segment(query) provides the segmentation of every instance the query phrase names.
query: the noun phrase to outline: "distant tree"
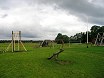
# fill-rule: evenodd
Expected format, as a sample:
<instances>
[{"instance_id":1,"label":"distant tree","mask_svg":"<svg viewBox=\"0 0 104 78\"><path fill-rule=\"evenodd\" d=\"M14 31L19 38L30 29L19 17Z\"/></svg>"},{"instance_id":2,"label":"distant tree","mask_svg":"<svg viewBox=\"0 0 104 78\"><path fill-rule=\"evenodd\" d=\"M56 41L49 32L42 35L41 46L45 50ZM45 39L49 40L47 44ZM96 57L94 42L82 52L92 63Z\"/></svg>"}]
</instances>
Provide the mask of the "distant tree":
<instances>
[{"instance_id":1,"label":"distant tree","mask_svg":"<svg viewBox=\"0 0 104 78\"><path fill-rule=\"evenodd\" d=\"M56 36L55 41L59 39L62 39L62 34L60 33L58 33L57 38Z\"/></svg>"},{"instance_id":2,"label":"distant tree","mask_svg":"<svg viewBox=\"0 0 104 78\"><path fill-rule=\"evenodd\" d=\"M63 42L59 41L63 39L63 37L61 33L58 33L57 37L55 38L55 42L57 42L57 44L61 44Z\"/></svg>"},{"instance_id":3,"label":"distant tree","mask_svg":"<svg viewBox=\"0 0 104 78\"><path fill-rule=\"evenodd\" d=\"M83 32L82 34L81 41L83 43L87 42L86 41L86 37L87 39L86 35L87 34Z\"/></svg>"},{"instance_id":4,"label":"distant tree","mask_svg":"<svg viewBox=\"0 0 104 78\"><path fill-rule=\"evenodd\" d=\"M91 38L94 39L97 35L99 31L100 33L100 26L95 25L93 26L92 26L90 30L91 30Z\"/></svg>"},{"instance_id":5,"label":"distant tree","mask_svg":"<svg viewBox=\"0 0 104 78\"><path fill-rule=\"evenodd\" d=\"M94 27L93 25L88 33L88 41L94 43L95 43L95 39L96 39L98 33L104 33L104 26L100 26L94 25ZM82 43L86 43L87 39L87 32L80 32L82 33L77 33L73 36L70 37L70 41L75 42L73 41L77 42L81 41Z\"/></svg>"},{"instance_id":6,"label":"distant tree","mask_svg":"<svg viewBox=\"0 0 104 78\"><path fill-rule=\"evenodd\" d=\"M64 43L68 43L69 41L69 37L67 35L63 35L60 33L58 33L57 38L56 36L55 41L59 44L63 43L62 42L63 40Z\"/></svg>"},{"instance_id":7,"label":"distant tree","mask_svg":"<svg viewBox=\"0 0 104 78\"><path fill-rule=\"evenodd\" d=\"M98 33L103 32L104 32L104 26L102 26L98 29Z\"/></svg>"},{"instance_id":8,"label":"distant tree","mask_svg":"<svg viewBox=\"0 0 104 78\"><path fill-rule=\"evenodd\" d=\"M74 43L78 42L76 43L82 42L82 38L81 40L83 34L82 31L81 33L77 33L73 36L70 37L70 42Z\"/></svg>"},{"instance_id":9,"label":"distant tree","mask_svg":"<svg viewBox=\"0 0 104 78\"><path fill-rule=\"evenodd\" d=\"M64 43L69 43L69 37L67 35L63 35L63 39Z\"/></svg>"}]
</instances>

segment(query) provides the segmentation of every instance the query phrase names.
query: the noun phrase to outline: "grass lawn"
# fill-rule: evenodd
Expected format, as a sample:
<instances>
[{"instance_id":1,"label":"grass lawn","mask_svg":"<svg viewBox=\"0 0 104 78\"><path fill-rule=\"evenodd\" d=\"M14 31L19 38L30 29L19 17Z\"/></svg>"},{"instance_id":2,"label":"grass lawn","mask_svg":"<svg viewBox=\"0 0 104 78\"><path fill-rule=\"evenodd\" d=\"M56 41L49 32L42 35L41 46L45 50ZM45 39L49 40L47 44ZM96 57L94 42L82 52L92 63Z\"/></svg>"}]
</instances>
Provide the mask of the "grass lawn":
<instances>
[{"instance_id":1,"label":"grass lawn","mask_svg":"<svg viewBox=\"0 0 104 78\"><path fill-rule=\"evenodd\" d=\"M0 78L104 78L104 47L100 47L94 46L89 45L89 49L88 47L87 49L85 44L71 44L71 47L69 47L65 45L64 48L64 52L63 52L59 55L59 59L62 61L47 60L47 58L53 54L53 53L58 51L59 50L59 46L55 46L55 48L43 47L45 48L35 48L33 43L26 43L25 45L28 51L26 52L11 52L1 53L0 56ZM7 46L7 44L0 44L0 50L4 50Z\"/></svg>"}]
</instances>

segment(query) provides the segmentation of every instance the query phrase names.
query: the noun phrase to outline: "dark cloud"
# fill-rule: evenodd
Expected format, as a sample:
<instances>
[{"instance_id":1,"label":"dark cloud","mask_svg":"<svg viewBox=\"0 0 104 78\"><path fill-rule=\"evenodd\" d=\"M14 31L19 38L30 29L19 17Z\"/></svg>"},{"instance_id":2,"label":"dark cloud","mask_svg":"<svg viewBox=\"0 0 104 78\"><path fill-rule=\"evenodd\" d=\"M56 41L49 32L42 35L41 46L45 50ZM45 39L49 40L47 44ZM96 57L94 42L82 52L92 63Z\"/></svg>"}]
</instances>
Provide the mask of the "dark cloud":
<instances>
[{"instance_id":1,"label":"dark cloud","mask_svg":"<svg viewBox=\"0 0 104 78\"><path fill-rule=\"evenodd\" d=\"M10 2L12 1L6 0L0 0L0 8L4 10L10 9L8 8L12 5L11 4Z\"/></svg>"},{"instance_id":2,"label":"dark cloud","mask_svg":"<svg viewBox=\"0 0 104 78\"><path fill-rule=\"evenodd\" d=\"M63 6L65 9L69 9L69 11L73 14L74 14L80 18L81 18L83 22L83 19L85 21L88 16L89 23L102 24L103 26L104 23L102 19L104 19L104 8L102 8L98 6L96 6L90 3L85 0L76 0L78 1L73 0L73 1L70 2L70 1L66 3L65 2L66 6L63 5ZM71 5L72 2L73 5Z\"/></svg>"},{"instance_id":3,"label":"dark cloud","mask_svg":"<svg viewBox=\"0 0 104 78\"><path fill-rule=\"evenodd\" d=\"M92 0L93 3L91 3L87 0L21 0L23 1L19 0L17 1L11 0L0 0L0 3L2 7L7 8L11 7L12 6L13 7L16 3L19 4L27 3L29 5L42 4L50 6L55 5L57 5L59 8L67 11L74 15L75 15L81 19L83 20L81 21L85 21L87 16L88 17L90 17L94 19L91 19L89 18L90 22L89 20L89 23L95 23L96 25L96 23L101 24L104 24L104 23L102 23L103 20L100 20L100 21L96 19L93 18L99 18L102 19L104 18L104 8L97 5L93 4L94 2L94 0ZM103 0L100 0L101 3ZM98 0L95 1L98 2ZM97 21L99 21L99 22L96 22ZM101 21L102 22L100 23L100 22Z\"/></svg>"},{"instance_id":4,"label":"dark cloud","mask_svg":"<svg viewBox=\"0 0 104 78\"><path fill-rule=\"evenodd\" d=\"M78 17L83 21L86 21L86 17L89 17L89 23L93 23L97 24L97 23L102 25L103 23L104 25L103 20L99 20L100 17L100 19L103 19L104 17L104 7L100 7L100 6L94 4L93 3L96 2L98 3L99 1L99 5L100 5L100 1L101 2L104 2L103 0L99 0L101 1L98 0L94 0L96 1L92 0L92 3L90 2L87 0L21 0L23 1L19 0L15 1L16 0L0 0L0 6L3 8L14 8L12 7L16 5L14 4L20 4L18 5L23 4L25 3L29 5L33 5L34 6L36 4L42 4L46 5L51 6L56 5L56 6L55 6L54 6L56 10L56 8L57 5L58 10L59 8L65 10L74 15ZM94 18L99 18L98 19L94 19ZM91 20L90 18L91 16Z\"/></svg>"},{"instance_id":5,"label":"dark cloud","mask_svg":"<svg viewBox=\"0 0 104 78\"><path fill-rule=\"evenodd\" d=\"M37 34L26 33L22 33L22 37L31 38L39 38L41 37Z\"/></svg>"},{"instance_id":6,"label":"dark cloud","mask_svg":"<svg viewBox=\"0 0 104 78\"><path fill-rule=\"evenodd\" d=\"M103 18L104 20L104 8L97 5L95 5L92 3L88 2L88 0L53 0L51 2L53 1L53 3L57 4L60 8L69 12L74 15L75 15L81 19L83 20L81 21L86 21L86 20L88 16L89 23L93 23L97 24L104 25ZM91 20L90 18L91 16Z\"/></svg>"},{"instance_id":7,"label":"dark cloud","mask_svg":"<svg viewBox=\"0 0 104 78\"><path fill-rule=\"evenodd\" d=\"M63 0L61 4L59 6L62 8L66 9L70 11L73 11L73 14L75 12L76 13L83 14L89 16L98 17L102 17L103 16L104 18L104 14L103 11L104 13L104 8L99 7L92 4L93 3L88 2L88 0Z\"/></svg>"},{"instance_id":8,"label":"dark cloud","mask_svg":"<svg viewBox=\"0 0 104 78\"><path fill-rule=\"evenodd\" d=\"M29 0L30 3L33 2L31 3L35 2L47 5L47 4L50 5L56 4L58 7L58 9L62 9L67 11L72 14L78 17L83 21L86 22L87 16L89 19L89 23L91 23L94 24L92 23L97 24L104 25L103 21L104 17L104 7L101 7L99 6L101 2L101 5L104 1L102 0L98 1L100 0L92 0L92 3L87 0ZM95 5L94 1L95 2L97 2L98 3L99 1L99 5ZM96 19L97 18L99 19ZM99 20L100 19L102 20Z\"/></svg>"}]
</instances>

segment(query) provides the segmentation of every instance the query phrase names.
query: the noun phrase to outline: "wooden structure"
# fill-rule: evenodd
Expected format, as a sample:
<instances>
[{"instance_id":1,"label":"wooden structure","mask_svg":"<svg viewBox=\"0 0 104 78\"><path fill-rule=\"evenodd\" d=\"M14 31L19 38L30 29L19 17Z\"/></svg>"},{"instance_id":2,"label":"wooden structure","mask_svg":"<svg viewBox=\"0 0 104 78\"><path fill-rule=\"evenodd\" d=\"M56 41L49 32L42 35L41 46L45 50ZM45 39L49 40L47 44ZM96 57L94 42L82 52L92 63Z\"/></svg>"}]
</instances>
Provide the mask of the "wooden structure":
<instances>
[{"instance_id":1,"label":"wooden structure","mask_svg":"<svg viewBox=\"0 0 104 78\"><path fill-rule=\"evenodd\" d=\"M99 33L98 32L97 37L95 41L95 45L99 46L103 46L104 44L104 33Z\"/></svg>"},{"instance_id":2,"label":"wooden structure","mask_svg":"<svg viewBox=\"0 0 104 78\"><path fill-rule=\"evenodd\" d=\"M22 46L25 51L27 51L21 40L21 31L18 32L14 32L12 31L12 40L11 42L7 48L6 51L8 51L10 47L11 46L12 47L12 52L14 52L14 51L20 51L20 48ZM22 45L20 46L20 45ZM16 48L16 47L18 47ZM18 48L18 49L17 48Z\"/></svg>"},{"instance_id":3,"label":"wooden structure","mask_svg":"<svg viewBox=\"0 0 104 78\"><path fill-rule=\"evenodd\" d=\"M60 53L64 51L65 50L61 49L59 51L55 53L50 57L48 58L49 60L52 59L57 60Z\"/></svg>"},{"instance_id":4,"label":"wooden structure","mask_svg":"<svg viewBox=\"0 0 104 78\"><path fill-rule=\"evenodd\" d=\"M48 45L48 41L46 40L44 40L41 45L43 47L47 47Z\"/></svg>"},{"instance_id":5,"label":"wooden structure","mask_svg":"<svg viewBox=\"0 0 104 78\"><path fill-rule=\"evenodd\" d=\"M40 45L40 47L48 47L52 48L53 47L54 49L54 41L52 40L44 40Z\"/></svg>"}]
</instances>

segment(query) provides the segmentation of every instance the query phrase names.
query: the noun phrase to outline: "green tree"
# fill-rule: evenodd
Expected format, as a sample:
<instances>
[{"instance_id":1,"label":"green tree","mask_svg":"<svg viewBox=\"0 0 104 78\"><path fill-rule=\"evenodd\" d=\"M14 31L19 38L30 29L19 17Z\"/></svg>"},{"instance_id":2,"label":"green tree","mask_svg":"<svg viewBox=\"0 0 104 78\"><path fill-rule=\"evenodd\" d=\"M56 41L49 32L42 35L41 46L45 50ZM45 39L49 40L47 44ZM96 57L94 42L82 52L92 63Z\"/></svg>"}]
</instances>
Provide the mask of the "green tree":
<instances>
[{"instance_id":1,"label":"green tree","mask_svg":"<svg viewBox=\"0 0 104 78\"><path fill-rule=\"evenodd\" d=\"M63 35L63 39L64 43L69 43L69 37L67 35Z\"/></svg>"},{"instance_id":2,"label":"green tree","mask_svg":"<svg viewBox=\"0 0 104 78\"><path fill-rule=\"evenodd\" d=\"M91 37L94 38L97 36L98 32L100 32L101 28L100 30L100 26L95 25L93 26L92 26L90 30L91 30Z\"/></svg>"},{"instance_id":3,"label":"green tree","mask_svg":"<svg viewBox=\"0 0 104 78\"><path fill-rule=\"evenodd\" d=\"M102 31L101 30L100 26L95 25L93 26L92 26L90 30L91 30L91 42L94 43L98 33Z\"/></svg>"},{"instance_id":4,"label":"green tree","mask_svg":"<svg viewBox=\"0 0 104 78\"><path fill-rule=\"evenodd\" d=\"M60 40L58 39L62 39L62 34L60 33L58 33L57 38L56 36L55 41Z\"/></svg>"},{"instance_id":5,"label":"green tree","mask_svg":"<svg viewBox=\"0 0 104 78\"><path fill-rule=\"evenodd\" d=\"M55 41L59 44L63 43L62 42L63 40L64 43L68 43L69 41L69 37L67 35L63 35L60 33L58 33L57 38L56 36Z\"/></svg>"},{"instance_id":6,"label":"green tree","mask_svg":"<svg viewBox=\"0 0 104 78\"><path fill-rule=\"evenodd\" d=\"M81 41L83 43L85 43L87 38L86 35L87 34L83 32L82 34Z\"/></svg>"}]
</instances>

